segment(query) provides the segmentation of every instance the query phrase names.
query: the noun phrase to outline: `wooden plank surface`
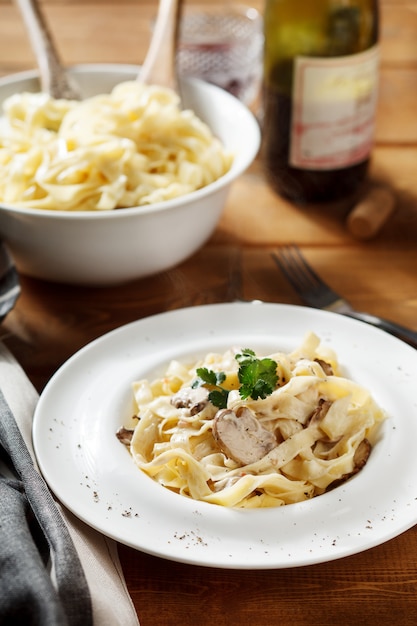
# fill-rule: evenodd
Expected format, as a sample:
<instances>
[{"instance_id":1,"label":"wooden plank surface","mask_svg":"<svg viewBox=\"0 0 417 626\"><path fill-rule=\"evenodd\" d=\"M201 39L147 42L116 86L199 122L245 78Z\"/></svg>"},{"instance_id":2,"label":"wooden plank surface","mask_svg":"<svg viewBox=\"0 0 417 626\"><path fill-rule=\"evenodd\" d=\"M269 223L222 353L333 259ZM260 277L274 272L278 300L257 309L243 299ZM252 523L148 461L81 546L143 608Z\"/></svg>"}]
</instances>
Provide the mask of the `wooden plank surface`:
<instances>
[{"instance_id":1,"label":"wooden plank surface","mask_svg":"<svg viewBox=\"0 0 417 626\"><path fill-rule=\"evenodd\" d=\"M209 242L194 257L168 272L124 286L105 289L80 288L49 284L22 276L22 294L17 306L2 326L1 335L40 392L56 369L79 348L113 328L153 313L191 305L230 300L229 272L237 252L241 255L243 284L240 297L285 303L300 303L271 259L271 251L284 243L297 242L319 273L360 309L387 316L417 330L417 0L382 0L381 78L375 148L373 152L371 181L384 183L396 192L396 212L374 240L358 241L346 229L346 212L350 206L297 207L277 196L267 184L259 159L233 186L218 228ZM417 622L417 532L415 527L383 545L363 553L326 564L276 571L229 571L172 563L120 546L120 552L126 578L142 626L235 626L330 626L336 625L359 626L414 626ZM147 50L151 21L156 9L156 0L88 1L46 0L42 3L66 64L93 62L141 63ZM32 68L35 63L16 8L10 0L0 0L0 75ZM254 2L261 9L264 2Z\"/></svg>"}]
</instances>

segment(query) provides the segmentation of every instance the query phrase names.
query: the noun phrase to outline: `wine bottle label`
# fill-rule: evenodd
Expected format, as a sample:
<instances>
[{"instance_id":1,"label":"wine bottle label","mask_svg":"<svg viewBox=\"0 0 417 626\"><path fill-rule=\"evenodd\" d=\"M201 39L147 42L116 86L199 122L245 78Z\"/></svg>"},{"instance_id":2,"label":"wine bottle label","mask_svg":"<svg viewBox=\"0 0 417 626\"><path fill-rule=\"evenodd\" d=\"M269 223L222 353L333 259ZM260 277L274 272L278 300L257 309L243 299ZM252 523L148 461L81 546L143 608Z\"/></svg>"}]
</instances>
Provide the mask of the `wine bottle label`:
<instances>
[{"instance_id":1,"label":"wine bottle label","mask_svg":"<svg viewBox=\"0 0 417 626\"><path fill-rule=\"evenodd\" d=\"M379 55L377 45L365 52L353 55L330 58L298 57L295 59L290 157L290 165L304 169L327 170L347 167L363 161L369 156L373 143L374 127L377 99Z\"/></svg>"}]
</instances>

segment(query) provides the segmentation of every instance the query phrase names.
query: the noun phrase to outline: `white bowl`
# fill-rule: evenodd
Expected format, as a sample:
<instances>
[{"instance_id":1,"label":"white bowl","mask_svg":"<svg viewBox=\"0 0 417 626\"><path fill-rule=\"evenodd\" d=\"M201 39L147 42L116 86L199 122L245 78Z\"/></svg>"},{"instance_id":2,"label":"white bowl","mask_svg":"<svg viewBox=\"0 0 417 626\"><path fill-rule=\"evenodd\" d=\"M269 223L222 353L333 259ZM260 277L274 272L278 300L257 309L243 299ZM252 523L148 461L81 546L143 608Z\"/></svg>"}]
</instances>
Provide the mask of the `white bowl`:
<instances>
[{"instance_id":1,"label":"white bowl","mask_svg":"<svg viewBox=\"0 0 417 626\"><path fill-rule=\"evenodd\" d=\"M240 101L218 87L193 79L182 79L181 94L185 107L193 109L220 139L227 150L232 151L235 156L231 169L222 177L204 188L178 198L145 206L106 212L71 212L12 207L0 203L0 237L6 244L20 272L46 280L76 284L107 285L125 282L154 274L175 266L196 252L211 236L220 218L231 183L249 166L256 156L260 143L260 130L254 116ZM138 66L110 64L76 65L71 69L85 97L108 92L118 83L136 78ZM38 72L31 71L0 78L0 104L12 94L26 91L39 92Z\"/></svg>"}]
</instances>

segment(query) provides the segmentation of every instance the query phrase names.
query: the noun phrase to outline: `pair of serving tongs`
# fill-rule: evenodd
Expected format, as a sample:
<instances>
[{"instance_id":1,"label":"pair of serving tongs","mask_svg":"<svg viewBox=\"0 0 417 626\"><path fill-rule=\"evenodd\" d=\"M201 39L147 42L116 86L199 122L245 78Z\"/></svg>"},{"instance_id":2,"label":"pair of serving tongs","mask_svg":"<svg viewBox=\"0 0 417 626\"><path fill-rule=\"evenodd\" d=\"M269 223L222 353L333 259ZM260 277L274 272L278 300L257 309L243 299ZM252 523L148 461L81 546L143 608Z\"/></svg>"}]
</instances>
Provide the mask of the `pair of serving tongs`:
<instances>
[{"instance_id":1,"label":"pair of serving tongs","mask_svg":"<svg viewBox=\"0 0 417 626\"><path fill-rule=\"evenodd\" d=\"M72 74L66 70L62 62L45 17L41 10L38 0L15 0L22 15L37 62L39 70L41 90L56 98L73 99L78 100L82 99L82 94ZM157 15L149 48L146 57L138 74L138 80L148 84L155 84L169 87L178 92L175 60L182 6L182 0L160 0Z\"/></svg>"}]
</instances>

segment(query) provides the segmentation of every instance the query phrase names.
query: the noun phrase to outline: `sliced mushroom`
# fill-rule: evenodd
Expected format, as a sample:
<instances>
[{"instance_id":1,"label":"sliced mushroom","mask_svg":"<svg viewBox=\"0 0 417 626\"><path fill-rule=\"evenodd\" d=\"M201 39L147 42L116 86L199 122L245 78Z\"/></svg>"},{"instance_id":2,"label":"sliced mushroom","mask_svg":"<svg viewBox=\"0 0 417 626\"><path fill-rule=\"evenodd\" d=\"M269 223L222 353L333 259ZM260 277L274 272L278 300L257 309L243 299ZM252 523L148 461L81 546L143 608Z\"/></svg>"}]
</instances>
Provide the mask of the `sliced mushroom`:
<instances>
[{"instance_id":1,"label":"sliced mushroom","mask_svg":"<svg viewBox=\"0 0 417 626\"><path fill-rule=\"evenodd\" d=\"M116 433L116 437L118 438L120 442L127 446L130 446L132 438L134 431L133 429L128 429L122 426L123 427L120 427Z\"/></svg>"},{"instance_id":2,"label":"sliced mushroom","mask_svg":"<svg viewBox=\"0 0 417 626\"><path fill-rule=\"evenodd\" d=\"M364 438L361 442L355 452L354 457L354 468L353 473L356 473L362 469L366 464L371 452L372 447L368 439Z\"/></svg>"},{"instance_id":3,"label":"sliced mushroom","mask_svg":"<svg viewBox=\"0 0 417 626\"><path fill-rule=\"evenodd\" d=\"M207 389L203 387L198 387L194 389L190 387L184 387L176 394L171 399L171 403L177 408L185 408L189 409L190 415L195 415L204 409L208 402L208 397L209 393Z\"/></svg>"},{"instance_id":4,"label":"sliced mushroom","mask_svg":"<svg viewBox=\"0 0 417 626\"><path fill-rule=\"evenodd\" d=\"M213 435L221 451L228 457L234 460L241 465L247 465L256 462L277 446L277 441L274 434L264 428L251 410L246 407L241 407L235 411L227 409L218 411L214 419L212 429Z\"/></svg>"},{"instance_id":5,"label":"sliced mushroom","mask_svg":"<svg viewBox=\"0 0 417 626\"><path fill-rule=\"evenodd\" d=\"M334 373L331 364L321 359L318 358L314 360L320 365L327 377L328 376L332 376Z\"/></svg>"},{"instance_id":6,"label":"sliced mushroom","mask_svg":"<svg viewBox=\"0 0 417 626\"><path fill-rule=\"evenodd\" d=\"M331 402L321 398L317 407L315 408L310 417L309 422L310 425L317 424L324 418L328 411L331 405Z\"/></svg>"}]
</instances>

